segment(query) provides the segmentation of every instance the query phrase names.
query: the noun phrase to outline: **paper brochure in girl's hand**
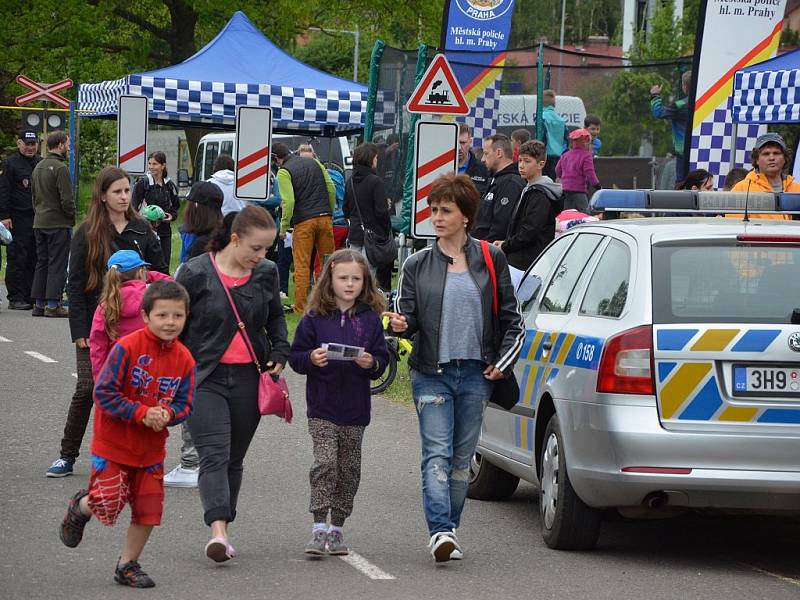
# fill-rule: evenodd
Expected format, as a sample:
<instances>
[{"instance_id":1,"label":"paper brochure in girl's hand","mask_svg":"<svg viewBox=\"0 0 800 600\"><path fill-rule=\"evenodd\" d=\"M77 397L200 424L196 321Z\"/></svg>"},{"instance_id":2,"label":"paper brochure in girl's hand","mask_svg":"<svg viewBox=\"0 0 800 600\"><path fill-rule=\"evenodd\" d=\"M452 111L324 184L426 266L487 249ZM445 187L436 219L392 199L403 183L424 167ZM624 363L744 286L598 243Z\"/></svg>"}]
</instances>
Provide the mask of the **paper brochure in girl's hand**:
<instances>
[{"instance_id":1,"label":"paper brochure in girl's hand","mask_svg":"<svg viewBox=\"0 0 800 600\"><path fill-rule=\"evenodd\" d=\"M324 343L320 346L327 351L327 356L328 360L338 360L351 361L360 357L364 352L365 348L361 347L335 343Z\"/></svg>"}]
</instances>

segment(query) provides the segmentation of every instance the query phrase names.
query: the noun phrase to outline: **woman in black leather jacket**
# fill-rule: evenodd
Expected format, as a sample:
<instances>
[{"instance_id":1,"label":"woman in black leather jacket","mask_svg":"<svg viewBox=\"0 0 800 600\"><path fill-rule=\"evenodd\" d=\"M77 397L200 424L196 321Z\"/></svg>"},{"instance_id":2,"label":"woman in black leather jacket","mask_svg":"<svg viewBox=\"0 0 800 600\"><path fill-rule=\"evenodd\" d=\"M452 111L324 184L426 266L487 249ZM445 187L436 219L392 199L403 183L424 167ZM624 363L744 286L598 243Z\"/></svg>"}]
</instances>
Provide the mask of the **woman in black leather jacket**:
<instances>
[{"instance_id":1,"label":"woman in black leather jacket","mask_svg":"<svg viewBox=\"0 0 800 600\"><path fill-rule=\"evenodd\" d=\"M479 437L483 412L492 394L494 382L510 375L524 340L524 329L505 257L499 249L470 237L469 232L476 218L479 204L478 192L467 175L446 175L433 182L428 198L432 222L437 239L433 245L410 256L403 265L396 302L396 312L391 315L391 329L406 336L416 335L414 350L409 360L413 397L418 416L422 449L422 476L423 506L430 535L429 549L436 562L463 558L463 552L456 537L467 492L470 463ZM496 293L485 255L485 250L496 275Z\"/></svg>"},{"instance_id":2,"label":"woman in black leather jacket","mask_svg":"<svg viewBox=\"0 0 800 600\"><path fill-rule=\"evenodd\" d=\"M209 244L210 252L187 261L177 274L177 279L188 291L191 300L189 316L181 339L196 359L196 391L193 414L187 423L200 458L198 485L204 511L204 521L211 529L211 539L206 546L206 555L217 563L228 560L236 554L228 539L227 524L234 520L243 471L243 460L260 420L257 396L259 374L241 334L220 277L233 298L261 368L277 375L282 371L289 354L286 323L279 293L279 280L276 265L265 258L266 251L272 247L277 233L274 221L263 208L248 205L231 222L230 233L222 227ZM220 272L219 276L212 261L212 254Z\"/></svg>"},{"instance_id":3,"label":"woman in black leather jacket","mask_svg":"<svg viewBox=\"0 0 800 600\"><path fill-rule=\"evenodd\" d=\"M126 171L113 167L106 167L97 175L86 220L77 230L71 242L68 280L66 288L69 300L69 322L72 340L76 345L77 377L76 388L70 404L60 449L60 455L47 471L47 477L60 477L71 475L93 407L93 384L88 343L91 324L102 288L108 257L118 250L134 250L155 270L167 273L167 266L163 261L158 238L149 225L136 214L130 204L131 192L130 182Z\"/></svg>"}]
</instances>

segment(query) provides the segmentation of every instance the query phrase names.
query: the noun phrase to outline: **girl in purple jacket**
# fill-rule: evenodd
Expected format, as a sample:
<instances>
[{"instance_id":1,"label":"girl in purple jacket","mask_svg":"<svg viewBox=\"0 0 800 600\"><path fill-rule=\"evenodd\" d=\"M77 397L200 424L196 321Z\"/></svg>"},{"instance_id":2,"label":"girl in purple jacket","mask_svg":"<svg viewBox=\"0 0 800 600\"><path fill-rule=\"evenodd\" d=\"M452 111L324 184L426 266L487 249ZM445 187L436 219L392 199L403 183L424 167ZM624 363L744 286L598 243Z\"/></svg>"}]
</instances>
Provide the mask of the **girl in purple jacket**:
<instances>
[{"instance_id":1,"label":"girl in purple jacket","mask_svg":"<svg viewBox=\"0 0 800 600\"><path fill-rule=\"evenodd\" d=\"M594 169L592 152L589 148L591 135L587 129L576 129L569 134L571 149L564 153L556 166L556 174L563 188L565 196L564 207L565 211L572 209L589 214L589 195L587 187L597 188L601 185Z\"/></svg>"},{"instance_id":2,"label":"girl in purple jacket","mask_svg":"<svg viewBox=\"0 0 800 600\"><path fill-rule=\"evenodd\" d=\"M310 511L313 515L312 538L304 549L307 556L318 557L325 554L346 555L349 551L343 539L342 528L346 518L351 514L355 495L359 485L361 469L361 449L364 430L371 416L370 381L381 376L389 361L381 318L385 305L385 299L378 289L364 257L354 250L342 249L331 255L309 300L307 311L297 328L290 352L289 363L296 372L307 376L306 393L309 430L313 443L314 462L310 472L311 494ZM330 526L326 523L330 512Z\"/></svg>"}]
</instances>

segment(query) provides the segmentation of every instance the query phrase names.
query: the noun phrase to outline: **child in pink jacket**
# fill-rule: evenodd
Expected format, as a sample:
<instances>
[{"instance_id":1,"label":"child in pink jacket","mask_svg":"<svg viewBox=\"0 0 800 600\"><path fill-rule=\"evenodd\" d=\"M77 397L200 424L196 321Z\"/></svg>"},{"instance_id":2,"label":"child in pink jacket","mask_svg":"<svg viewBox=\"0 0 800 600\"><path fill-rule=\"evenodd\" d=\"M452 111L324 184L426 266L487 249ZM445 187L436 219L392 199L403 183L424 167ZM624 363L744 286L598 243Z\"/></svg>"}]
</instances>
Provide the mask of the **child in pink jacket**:
<instances>
[{"instance_id":1,"label":"child in pink jacket","mask_svg":"<svg viewBox=\"0 0 800 600\"><path fill-rule=\"evenodd\" d=\"M564 153L556 166L556 173L565 193L564 210L574 209L589 214L589 195L587 191L587 185L595 188L599 187L600 183L594 168L592 152L589 148L591 135L587 129L578 129L570 132L571 149Z\"/></svg>"},{"instance_id":2,"label":"child in pink jacket","mask_svg":"<svg viewBox=\"0 0 800 600\"><path fill-rule=\"evenodd\" d=\"M150 264L145 262L137 252L132 250L121 250L114 253L109 257L103 289L98 306L94 314L89 337L90 358L93 378L96 381L112 347L118 339L145 326L141 314L142 298L148 284L160 279L173 279L169 276L155 271L151 272L145 269Z\"/></svg>"}]
</instances>

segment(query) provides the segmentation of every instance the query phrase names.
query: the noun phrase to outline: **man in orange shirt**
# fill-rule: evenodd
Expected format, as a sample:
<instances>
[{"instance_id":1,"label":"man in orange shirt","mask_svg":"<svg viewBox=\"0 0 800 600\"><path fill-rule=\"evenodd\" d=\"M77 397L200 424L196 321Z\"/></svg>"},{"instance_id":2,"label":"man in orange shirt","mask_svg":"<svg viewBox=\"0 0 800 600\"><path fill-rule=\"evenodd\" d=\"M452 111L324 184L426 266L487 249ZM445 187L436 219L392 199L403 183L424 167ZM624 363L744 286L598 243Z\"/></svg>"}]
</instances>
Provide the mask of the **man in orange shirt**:
<instances>
[{"instance_id":1,"label":"man in orange shirt","mask_svg":"<svg viewBox=\"0 0 800 600\"><path fill-rule=\"evenodd\" d=\"M785 141L778 133L767 133L757 138L751 154L751 159L754 169L748 173L746 177L732 188L732 192L771 192L775 193L788 192L800 192L800 183L796 182L792 176L785 173L789 163ZM791 215L761 214L751 214L752 218L791 220ZM725 215L738 217L740 215Z\"/></svg>"}]
</instances>

